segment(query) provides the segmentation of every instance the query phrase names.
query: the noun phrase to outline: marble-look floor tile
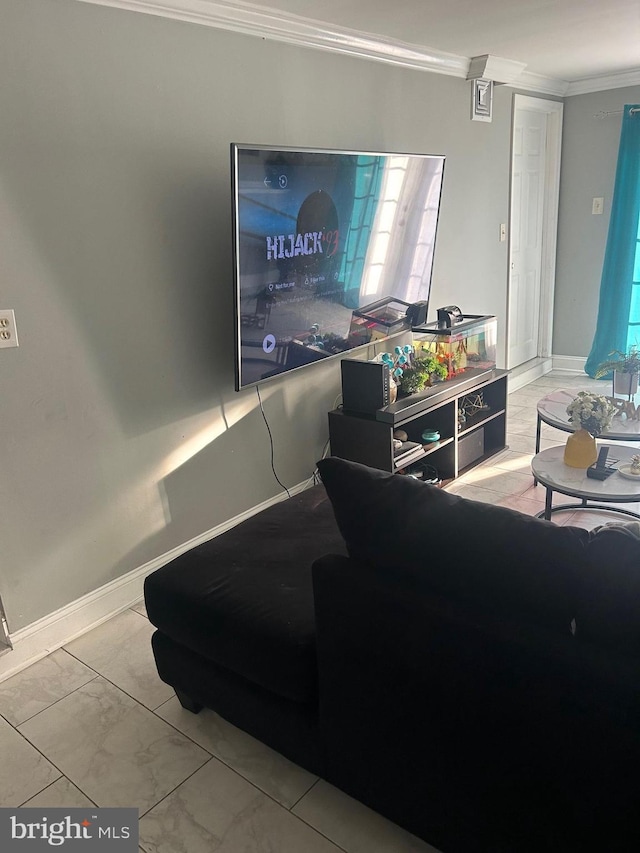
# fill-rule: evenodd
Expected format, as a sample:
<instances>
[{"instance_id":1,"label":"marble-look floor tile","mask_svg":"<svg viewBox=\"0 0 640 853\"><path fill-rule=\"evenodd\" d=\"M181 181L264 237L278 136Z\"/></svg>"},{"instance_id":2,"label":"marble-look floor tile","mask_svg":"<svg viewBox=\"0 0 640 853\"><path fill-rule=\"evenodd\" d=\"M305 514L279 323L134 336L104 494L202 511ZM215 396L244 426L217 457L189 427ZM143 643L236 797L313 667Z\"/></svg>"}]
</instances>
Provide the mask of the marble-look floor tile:
<instances>
[{"instance_id":1,"label":"marble-look floor tile","mask_svg":"<svg viewBox=\"0 0 640 853\"><path fill-rule=\"evenodd\" d=\"M542 424L541 429L541 438L552 440L557 444L565 443L570 432L566 430L561 430L553 426L545 424Z\"/></svg>"},{"instance_id":2,"label":"marble-look floor tile","mask_svg":"<svg viewBox=\"0 0 640 853\"><path fill-rule=\"evenodd\" d=\"M210 759L210 755L113 685L98 677L20 726L19 731L46 756L79 788L98 806L138 808L142 814Z\"/></svg>"},{"instance_id":3,"label":"marble-look floor tile","mask_svg":"<svg viewBox=\"0 0 640 853\"><path fill-rule=\"evenodd\" d=\"M150 709L154 709L174 695L173 689L159 679L151 647L151 637L155 630L147 618L132 610L127 610L66 645L65 649Z\"/></svg>"},{"instance_id":4,"label":"marble-look floor tile","mask_svg":"<svg viewBox=\"0 0 640 853\"><path fill-rule=\"evenodd\" d=\"M578 523L574 517L574 513L568 511L557 513L552 515L552 519L553 523L559 526L570 526L581 527L582 525Z\"/></svg>"},{"instance_id":5,"label":"marble-look floor tile","mask_svg":"<svg viewBox=\"0 0 640 853\"><path fill-rule=\"evenodd\" d=\"M446 490L451 493L467 499L485 503L495 503L497 499L497 494L487 489L482 488L478 486L461 483L456 481L452 485L448 486Z\"/></svg>"},{"instance_id":6,"label":"marble-look floor tile","mask_svg":"<svg viewBox=\"0 0 640 853\"><path fill-rule=\"evenodd\" d=\"M513 450L507 450L494 459L492 459L493 467L503 470L531 475L531 460L534 454L525 452L520 452Z\"/></svg>"},{"instance_id":7,"label":"marble-look floor tile","mask_svg":"<svg viewBox=\"0 0 640 853\"><path fill-rule=\"evenodd\" d=\"M509 449L517 451L535 453L535 436L508 432L506 442ZM542 438L540 444L540 449L545 449L566 443L566 432L563 438L560 434L558 439L550 438Z\"/></svg>"},{"instance_id":8,"label":"marble-look floor tile","mask_svg":"<svg viewBox=\"0 0 640 853\"><path fill-rule=\"evenodd\" d=\"M466 474L461 479L468 485L474 485L503 494L521 494L532 486L532 477L530 473L513 472L491 467L479 466Z\"/></svg>"},{"instance_id":9,"label":"marble-look floor tile","mask_svg":"<svg viewBox=\"0 0 640 853\"><path fill-rule=\"evenodd\" d=\"M533 454L535 451L535 437L518 434L513 434L508 431L507 434L506 442L509 449L520 452L528 452Z\"/></svg>"},{"instance_id":10,"label":"marble-look floor tile","mask_svg":"<svg viewBox=\"0 0 640 853\"><path fill-rule=\"evenodd\" d=\"M523 497L512 495L499 499L498 505L511 509L516 510L526 515L535 516L544 510L544 502L529 500Z\"/></svg>"},{"instance_id":11,"label":"marble-look floor tile","mask_svg":"<svg viewBox=\"0 0 640 853\"><path fill-rule=\"evenodd\" d=\"M520 416L524 416L529 413L530 409L524 406L508 405L508 411L507 418L514 418L516 419Z\"/></svg>"},{"instance_id":12,"label":"marble-look floor tile","mask_svg":"<svg viewBox=\"0 0 640 853\"><path fill-rule=\"evenodd\" d=\"M522 493L521 497L525 499L535 501L543 504L544 505L546 497L546 489L541 483L535 484L532 475L531 477L531 484L529 489Z\"/></svg>"},{"instance_id":13,"label":"marble-look floor tile","mask_svg":"<svg viewBox=\"0 0 640 853\"><path fill-rule=\"evenodd\" d=\"M521 432L523 432L522 427L526 426L528 429L533 430L532 435L535 435L537 425L537 421L535 412L521 409L518 417L510 412L507 418L507 432L513 431L515 432L519 427Z\"/></svg>"},{"instance_id":14,"label":"marble-look floor tile","mask_svg":"<svg viewBox=\"0 0 640 853\"><path fill-rule=\"evenodd\" d=\"M514 418L535 417L539 400L547 394L550 393L550 389L541 389L530 395L524 393L524 389L513 394L508 397L507 412L507 418Z\"/></svg>"},{"instance_id":15,"label":"marble-look floor tile","mask_svg":"<svg viewBox=\"0 0 640 853\"><path fill-rule=\"evenodd\" d=\"M56 781L31 799L23 804L24 807L35 808L74 808L95 806L95 804L64 776Z\"/></svg>"},{"instance_id":16,"label":"marble-look floor tile","mask_svg":"<svg viewBox=\"0 0 640 853\"><path fill-rule=\"evenodd\" d=\"M537 422L537 416L536 405L522 406L517 406L509 407L507 411L507 422L516 421L531 421L535 425Z\"/></svg>"},{"instance_id":17,"label":"marble-look floor tile","mask_svg":"<svg viewBox=\"0 0 640 853\"><path fill-rule=\"evenodd\" d=\"M539 385L535 381L518 389L513 395L514 400L517 396L518 400L525 397L529 402L529 404L534 406L541 397L548 393L544 387Z\"/></svg>"},{"instance_id":18,"label":"marble-look floor tile","mask_svg":"<svg viewBox=\"0 0 640 853\"><path fill-rule=\"evenodd\" d=\"M294 807L293 812L349 853L413 853L439 853L436 849L322 780Z\"/></svg>"},{"instance_id":19,"label":"marble-look floor tile","mask_svg":"<svg viewBox=\"0 0 640 853\"><path fill-rule=\"evenodd\" d=\"M141 601L132 606L131 610L132 609L144 616L148 619L148 614L146 608L144 600Z\"/></svg>"},{"instance_id":20,"label":"marble-look floor tile","mask_svg":"<svg viewBox=\"0 0 640 853\"><path fill-rule=\"evenodd\" d=\"M510 435L525 435L530 436L535 439L536 431L536 424L535 419L531 418L530 419L510 420L508 421L507 428Z\"/></svg>"},{"instance_id":21,"label":"marble-look floor tile","mask_svg":"<svg viewBox=\"0 0 640 853\"><path fill-rule=\"evenodd\" d=\"M513 451L508 448L504 448L495 454L488 460L482 464L488 466L497 466L501 459L508 459L511 453L517 453L517 451Z\"/></svg>"},{"instance_id":22,"label":"marble-look floor tile","mask_svg":"<svg viewBox=\"0 0 640 853\"><path fill-rule=\"evenodd\" d=\"M566 444L567 433L560 433L557 438L553 438L549 439L542 438L540 444L540 450L544 450L553 447Z\"/></svg>"},{"instance_id":23,"label":"marble-look floor tile","mask_svg":"<svg viewBox=\"0 0 640 853\"><path fill-rule=\"evenodd\" d=\"M213 759L142 818L140 825L140 845L146 853L340 853L339 848L289 811L276 803L217 759Z\"/></svg>"},{"instance_id":24,"label":"marble-look floor tile","mask_svg":"<svg viewBox=\"0 0 640 853\"><path fill-rule=\"evenodd\" d=\"M228 722L212 711L205 709L196 715L183 708L175 697L156 710L157 714L288 809L309 790L317 778L270 748Z\"/></svg>"},{"instance_id":25,"label":"marble-look floor tile","mask_svg":"<svg viewBox=\"0 0 640 853\"><path fill-rule=\"evenodd\" d=\"M555 376L547 375L536 380L526 387L534 387L541 392L541 396L550 390L555 390L562 387L567 384L567 376Z\"/></svg>"},{"instance_id":26,"label":"marble-look floor tile","mask_svg":"<svg viewBox=\"0 0 640 853\"><path fill-rule=\"evenodd\" d=\"M84 684L96 677L96 673L60 648L21 672L0 683L0 714L14 726L20 724Z\"/></svg>"},{"instance_id":27,"label":"marble-look floor tile","mask_svg":"<svg viewBox=\"0 0 640 853\"><path fill-rule=\"evenodd\" d=\"M537 401L545 394L533 395L524 393L524 389L519 389L519 390L509 395L509 406L513 406L519 408L535 407Z\"/></svg>"},{"instance_id":28,"label":"marble-look floor tile","mask_svg":"<svg viewBox=\"0 0 640 853\"><path fill-rule=\"evenodd\" d=\"M8 723L0 717L0 807L18 807L48 786L63 774L54 766L30 744Z\"/></svg>"}]
</instances>

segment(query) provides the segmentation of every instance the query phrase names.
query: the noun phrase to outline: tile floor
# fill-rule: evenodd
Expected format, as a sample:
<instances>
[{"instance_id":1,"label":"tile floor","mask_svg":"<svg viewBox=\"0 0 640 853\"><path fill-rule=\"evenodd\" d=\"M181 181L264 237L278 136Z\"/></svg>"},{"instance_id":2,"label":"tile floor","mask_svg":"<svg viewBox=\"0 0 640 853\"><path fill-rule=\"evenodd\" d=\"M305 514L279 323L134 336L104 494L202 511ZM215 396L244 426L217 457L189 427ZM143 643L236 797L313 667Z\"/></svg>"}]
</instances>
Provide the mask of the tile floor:
<instances>
[{"instance_id":1,"label":"tile floor","mask_svg":"<svg viewBox=\"0 0 640 853\"><path fill-rule=\"evenodd\" d=\"M152 630L142 603L120 614L0 685L0 806L17 807L130 806L140 811L140 849L152 853L358 853L438 853L431 847L295 765L205 709L197 717L181 708L172 690L156 676L150 645ZM477 500L506 505L532 515L543 509L544 489L533 486L529 466L535 444L535 401L557 387L584 388L593 385L603 394L609 387L574 375L551 374L510 395L508 426L509 449L452 484L449 490ZM612 518L598 513L559 513L553 521L590 527ZM545 426L542 447L565 442L566 435Z\"/></svg>"}]
</instances>

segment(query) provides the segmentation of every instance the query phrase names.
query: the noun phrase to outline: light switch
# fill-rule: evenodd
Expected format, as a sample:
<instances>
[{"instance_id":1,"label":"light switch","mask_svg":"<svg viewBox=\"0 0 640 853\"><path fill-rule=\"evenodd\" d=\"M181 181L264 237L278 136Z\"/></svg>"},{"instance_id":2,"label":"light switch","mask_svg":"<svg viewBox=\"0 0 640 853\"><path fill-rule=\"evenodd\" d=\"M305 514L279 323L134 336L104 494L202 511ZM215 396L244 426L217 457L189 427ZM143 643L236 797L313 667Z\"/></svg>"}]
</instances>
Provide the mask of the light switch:
<instances>
[{"instance_id":1,"label":"light switch","mask_svg":"<svg viewBox=\"0 0 640 853\"><path fill-rule=\"evenodd\" d=\"M602 214L604 207L604 200L603 196L598 198L593 198L592 205L592 214L595 215Z\"/></svg>"}]
</instances>

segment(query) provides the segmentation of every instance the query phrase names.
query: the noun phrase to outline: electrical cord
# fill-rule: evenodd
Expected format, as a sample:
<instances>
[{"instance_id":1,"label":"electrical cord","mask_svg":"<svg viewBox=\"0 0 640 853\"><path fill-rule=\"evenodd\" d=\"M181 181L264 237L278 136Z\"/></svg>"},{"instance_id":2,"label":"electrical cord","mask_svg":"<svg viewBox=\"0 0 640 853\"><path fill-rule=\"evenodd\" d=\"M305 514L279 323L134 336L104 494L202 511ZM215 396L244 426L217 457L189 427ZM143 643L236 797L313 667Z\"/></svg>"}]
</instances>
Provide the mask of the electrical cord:
<instances>
[{"instance_id":1,"label":"electrical cord","mask_svg":"<svg viewBox=\"0 0 640 853\"><path fill-rule=\"evenodd\" d=\"M262 415L264 421L269 435L270 447L271 467L275 478L277 482L286 493L289 498L292 496L288 488L283 484L279 478L275 468L274 455L274 445L272 433L265 413L259 389L259 388L256 384L256 391Z\"/></svg>"},{"instance_id":2,"label":"electrical cord","mask_svg":"<svg viewBox=\"0 0 640 853\"><path fill-rule=\"evenodd\" d=\"M321 483L320 473L317 467L314 470L312 475L307 482L313 485L317 485ZM325 459L329 449L330 440L328 439L325 444L321 455L321 459Z\"/></svg>"}]
</instances>

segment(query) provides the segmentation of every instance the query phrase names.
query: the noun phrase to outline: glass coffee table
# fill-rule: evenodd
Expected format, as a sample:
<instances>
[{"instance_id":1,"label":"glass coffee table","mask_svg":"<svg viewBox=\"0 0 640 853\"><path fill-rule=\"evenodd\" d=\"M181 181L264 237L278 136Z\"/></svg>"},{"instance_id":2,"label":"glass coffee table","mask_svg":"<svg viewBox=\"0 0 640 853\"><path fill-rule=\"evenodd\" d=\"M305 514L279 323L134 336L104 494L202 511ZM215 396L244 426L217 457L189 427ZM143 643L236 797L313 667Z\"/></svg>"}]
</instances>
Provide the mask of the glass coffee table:
<instances>
[{"instance_id":1,"label":"glass coffee table","mask_svg":"<svg viewBox=\"0 0 640 853\"><path fill-rule=\"evenodd\" d=\"M635 452L635 448L613 445L609 449L608 465L614 465L618 470L605 480L590 479L585 470L570 467L564 464L564 446L556 446L539 452L532 458L531 467L535 480L546 487L545 509L536 516L550 520L552 513L569 510L605 510L640 520L640 514L611 504L630 503L640 503L640 480L626 478L620 472L620 466L629 465ZM552 498L553 492L580 499L580 503L569 503L552 507Z\"/></svg>"}]
</instances>

